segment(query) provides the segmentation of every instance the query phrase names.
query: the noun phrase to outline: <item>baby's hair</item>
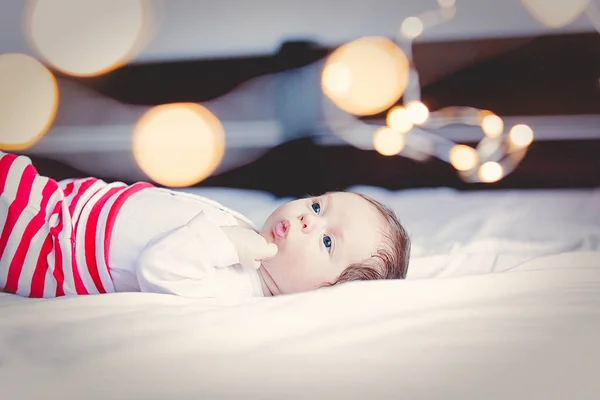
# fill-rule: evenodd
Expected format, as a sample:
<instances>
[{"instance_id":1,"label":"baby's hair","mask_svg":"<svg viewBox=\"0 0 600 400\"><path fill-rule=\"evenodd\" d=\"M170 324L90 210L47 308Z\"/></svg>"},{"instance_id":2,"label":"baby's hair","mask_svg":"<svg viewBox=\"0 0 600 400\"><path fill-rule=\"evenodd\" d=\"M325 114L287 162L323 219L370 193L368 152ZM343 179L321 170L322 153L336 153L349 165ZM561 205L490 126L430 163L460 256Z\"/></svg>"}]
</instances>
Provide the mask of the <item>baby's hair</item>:
<instances>
[{"instance_id":1,"label":"baby's hair","mask_svg":"<svg viewBox=\"0 0 600 400\"><path fill-rule=\"evenodd\" d=\"M384 245L370 258L357 263L352 264L345 269L334 283L329 286L352 281L367 280L405 279L407 274L411 247L411 242L408 234L400 222L394 211L385 205L363 194L355 193L375 207L381 216L385 226L383 230L384 238Z\"/></svg>"}]
</instances>

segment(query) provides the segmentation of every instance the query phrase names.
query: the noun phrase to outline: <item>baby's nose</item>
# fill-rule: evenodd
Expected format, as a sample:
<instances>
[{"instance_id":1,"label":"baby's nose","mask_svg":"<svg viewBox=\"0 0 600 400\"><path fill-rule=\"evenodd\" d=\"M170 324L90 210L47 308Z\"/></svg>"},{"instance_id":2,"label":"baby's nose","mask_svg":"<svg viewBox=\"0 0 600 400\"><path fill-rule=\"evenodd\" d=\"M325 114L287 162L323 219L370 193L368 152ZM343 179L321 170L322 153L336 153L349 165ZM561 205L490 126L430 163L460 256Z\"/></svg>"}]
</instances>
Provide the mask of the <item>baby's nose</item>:
<instances>
[{"instance_id":1,"label":"baby's nose","mask_svg":"<svg viewBox=\"0 0 600 400\"><path fill-rule=\"evenodd\" d=\"M304 230L308 227L307 221L308 223L308 218L306 214L302 214L299 216L299 220L301 224L301 229Z\"/></svg>"},{"instance_id":2,"label":"baby's nose","mask_svg":"<svg viewBox=\"0 0 600 400\"><path fill-rule=\"evenodd\" d=\"M303 232L307 233L311 232L316 224L316 220L313 215L304 214L300 214L299 218L301 229Z\"/></svg>"}]
</instances>

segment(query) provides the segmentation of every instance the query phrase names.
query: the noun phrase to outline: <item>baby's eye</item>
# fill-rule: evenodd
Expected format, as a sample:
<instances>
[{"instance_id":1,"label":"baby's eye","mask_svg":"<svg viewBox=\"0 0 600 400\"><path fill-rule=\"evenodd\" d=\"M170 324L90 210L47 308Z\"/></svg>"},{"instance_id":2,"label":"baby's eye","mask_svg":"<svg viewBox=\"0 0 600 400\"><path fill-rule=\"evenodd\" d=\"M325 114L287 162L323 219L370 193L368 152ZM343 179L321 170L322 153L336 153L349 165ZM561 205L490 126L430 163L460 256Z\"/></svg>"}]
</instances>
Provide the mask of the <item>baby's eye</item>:
<instances>
[{"instance_id":1,"label":"baby's eye","mask_svg":"<svg viewBox=\"0 0 600 400\"><path fill-rule=\"evenodd\" d=\"M331 250L332 241L330 237L328 235L324 235L323 239L323 243L326 249L329 251Z\"/></svg>"},{"instance_id":2,"label":"baby's eye","mask_svg":"<svg viewBox=\"0 0 600 400\"><path fill-rule=\"evenodd\" d=\"M311 205L311 206L313 210L316 214L319 214L321 210L320 204L317 202L316 202Z\"/></svg>"}]
</instances>

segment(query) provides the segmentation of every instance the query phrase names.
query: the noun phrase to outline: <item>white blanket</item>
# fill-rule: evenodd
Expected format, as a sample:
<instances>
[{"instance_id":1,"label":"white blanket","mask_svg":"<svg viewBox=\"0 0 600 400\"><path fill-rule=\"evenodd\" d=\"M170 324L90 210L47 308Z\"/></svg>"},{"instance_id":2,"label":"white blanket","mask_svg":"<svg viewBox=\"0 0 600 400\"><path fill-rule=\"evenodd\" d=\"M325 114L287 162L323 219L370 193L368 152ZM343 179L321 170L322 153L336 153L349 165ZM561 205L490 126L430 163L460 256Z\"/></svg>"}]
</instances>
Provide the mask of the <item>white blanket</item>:
<instances>
[{"instance_id":1,"label":"white blanket","mask_svg":"<svg viewBox=\"0 0 600 400\"><path fill-rule=\"evenodd\" d=\"M256 300L235 307L215 308L196 301L168 296L136 293L41 300L22 299L11 295L0 295L0 394L6 399L175 399L226 398L271 399L322 398L493 399L498 398L591 399L600 396L600 256L598 245L600 206L598 191L492 192L462 193L446 190L405 191L396 193L367 188L358 188L394 206L412 233L415 248L410 280L355 283L316 292ZM247 192L242 200L239 191L206 188L200 192L250 215L259 223L279 201L266 194Z\"/></svg>"}]
</instances>

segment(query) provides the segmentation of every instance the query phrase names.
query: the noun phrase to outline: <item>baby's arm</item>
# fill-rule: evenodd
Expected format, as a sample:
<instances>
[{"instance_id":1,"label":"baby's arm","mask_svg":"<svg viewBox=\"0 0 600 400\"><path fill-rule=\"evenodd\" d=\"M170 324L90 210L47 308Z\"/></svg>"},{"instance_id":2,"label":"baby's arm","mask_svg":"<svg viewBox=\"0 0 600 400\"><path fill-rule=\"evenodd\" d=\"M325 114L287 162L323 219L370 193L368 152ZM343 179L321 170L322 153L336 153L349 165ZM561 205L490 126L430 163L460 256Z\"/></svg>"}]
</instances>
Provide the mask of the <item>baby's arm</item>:
<instances>
[{"instance_id":1,"label":"baby's arm","mask_svg":"<svg viewBox=\"0 0 600 400\"><path fill-rule=\"evenodd\" d=\"M166 293L189 297L215 297L215 283L210 278L217 268L230 266L239 263L243 266L256 269L260 267L260 260L274 256L277 251L277 245L267 243L265 239L253 230L239 226L227 226L219 227L207 218L203 211L184 225L158 236L149 242L139 256L136 265L136 273L140 288L143 292Z\"/></svg>"},{"instance_id":2,"label":"baby's arm","mask_svg":"<svg viewBox=\"0 0 600 400\"><path fill-rule=\"evenodd\" d=\"M136 274L142 292L165 293L189 297L214 297L214 288L209 279L215 268L230 266L239 263L238 252L226 233L217 225L208 219L204 212L201 212L186 224L158 236L150 241L139 256L136 265Z\"/></svg>"}]
</instances>

